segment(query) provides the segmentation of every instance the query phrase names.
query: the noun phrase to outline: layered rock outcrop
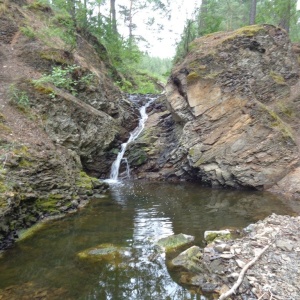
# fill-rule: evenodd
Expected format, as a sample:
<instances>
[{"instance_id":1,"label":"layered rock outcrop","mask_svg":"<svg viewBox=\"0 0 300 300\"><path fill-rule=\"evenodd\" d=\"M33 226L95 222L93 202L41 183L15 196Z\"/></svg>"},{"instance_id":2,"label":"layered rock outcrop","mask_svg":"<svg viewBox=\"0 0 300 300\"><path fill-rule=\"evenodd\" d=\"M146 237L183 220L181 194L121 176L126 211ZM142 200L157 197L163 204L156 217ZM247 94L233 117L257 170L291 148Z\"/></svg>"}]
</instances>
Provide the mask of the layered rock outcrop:
<instances>
[{"instance_id":1,"label":"layered rock outcrop","mask_svg":"<svg viewBox=\"0 0 300 300\"><path fill-rule=\"evenodd\" d=\"M44 217L55 215L78 208L92 197L98 197L108 186L89 176L85 172L98 177L107 175L114 157L109 151L127 137L138 121L138 108L125 98L109 77L108 70L109 62L105 48L92 36L76 31L73 37L52 9L44 3L36 1L3 1L0 12L1 35L0 42L0 249L9 246L17 236L17 231L30 226ZM40 80L48 77L48 80Z\"/></svg>"},{"instance_id":2,"label":"layered rock outcrop","mask_svg":"<svg viewBox=\"0 0 300 300\"><path fill-rule=\"evenodd\" d=\"M299 99L300 95L299 66L297 59L287 35L282 29L269 25L257 25L242 28L234 32L213 34L195 40L190 46L190 50L182 62L175 66L166 87L166 102L167 110L161 105L163 112L154 110L146 127L145 133L139 140L148 159L138 172L138 176L194 180L214 186L245 187L260 189L267 189L273 186L296 168L299 163L298 137L296 131L299 125ZM153 132L151 140L146 138L149 131ZM154 177L152 171L157 172Z\"/></svg>"}]
</instances>

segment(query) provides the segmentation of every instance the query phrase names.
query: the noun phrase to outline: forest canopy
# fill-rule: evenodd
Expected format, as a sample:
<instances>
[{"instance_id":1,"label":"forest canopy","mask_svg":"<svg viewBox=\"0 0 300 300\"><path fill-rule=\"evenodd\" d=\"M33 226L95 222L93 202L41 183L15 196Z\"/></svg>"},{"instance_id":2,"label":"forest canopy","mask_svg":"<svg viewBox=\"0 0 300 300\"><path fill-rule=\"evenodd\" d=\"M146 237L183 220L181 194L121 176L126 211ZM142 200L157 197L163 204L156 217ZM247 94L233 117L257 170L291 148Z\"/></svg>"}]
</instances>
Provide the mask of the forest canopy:
<instances>
[{"instance_id":1,"label":"forest canopy","mask_svg":"<svg viewBox=\"0 0 300 300\"><path fill-rule=\"evenodd\" d=\"M150 77L155 81L165 81L172 67L172 58L151 57L144 46L149 42L149 38L155 36L158 42L168 36L167 28L170 32L171 9L176 5L180 6L180 1L160 0L49 0L37 0L32 3L50 6L56 13L56 21L66 27L64 38L69 41L71 49L76 47L76 32L94 35L107 51L109 62L118 73L117 78L113 78L122 89L128 92L155 92L155 86L148 81ZM195 8L192 16L187 18L182 14L182 20L186 19L180 38L174 42L174 48L176 52L173 63L179 61L189 50L189 45L195 38L218 31L230 31L247 25L267 23L282 27L289 33L292 41L300 41L299 14L297 7L297 0L203 0L189 4ZM149 30L142 36L137 29L143 27ZM25 29L30 32L30 25ZM112 77L116 74L112 71Z\"/></svg>"}]
</instances>

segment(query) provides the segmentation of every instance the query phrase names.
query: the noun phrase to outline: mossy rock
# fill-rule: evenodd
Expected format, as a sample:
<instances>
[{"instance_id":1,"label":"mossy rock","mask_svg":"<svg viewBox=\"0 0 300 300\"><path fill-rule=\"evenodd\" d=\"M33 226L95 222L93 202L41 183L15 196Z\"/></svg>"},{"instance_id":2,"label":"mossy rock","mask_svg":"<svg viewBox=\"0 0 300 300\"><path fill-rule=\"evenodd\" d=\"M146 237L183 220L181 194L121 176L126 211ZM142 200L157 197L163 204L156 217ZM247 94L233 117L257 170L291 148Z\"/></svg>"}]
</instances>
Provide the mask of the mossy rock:
<instances>
[{"instance_id":1,"label":"mossy rock","mask_svg":"<svg viewBox=\"0 0 300 300\"><path fill-rule=\"evenodd\" d=\"M246 36L251 37L258 33L260 31L264 29L262 25L249 25L251 26L246 26L238 29L234 31L234 34L237 35L242 35Z\"/></svg>"},{"instance_id":2,"label":"mossy rock","mask_svg":"<svg viewBox=\"0 0 300 300\"><path fill-rule=\"evenodd\" d=\"M192 236L180 233L181 234L173 235L157 240L156 244L162 248L167 252L174 250L175 250L180 247L188 244L195 240L193 236Z\"/></svg>"},{"instance_id":3,"label":"mossy rock","mask_svg":"<svg viewBox=\"0 0 300 300\"><path fill-rule=\"evenodd\" d=\"M271 77L277 84L282 85L286 85L286 81L285 81L284 77L277 73L273 71L271 71L270 74Z\"/></svg>"},{"instance_id":4,"label":"mossy rock","mask_svg":"<svg viewBox=\"0 0 300 300\"><path fill-rule=\"evenodd\" d=\"M114 264L118 264L122 263L123 259L124 258L125 258L129 251L127 248L113 245L114 244L104 243L106 244L101 244L95 247L90 248L80 252L76 255L81 259L88 260L94 262L101 261L105 261Z\"/></svg>"},{"instance_id":5,"label":"mossy rock","mask_svg":"<svg viewBox=\"0 0 300 300\"><path fill-rule=\"evenodd\" d=\"M51 214L55 214L60 212L60 211L57 206L57 204L60 200L61 199L54 196L56 195L51 195L46 199L39 199L36 201L36 205L38 209L40 209L44 212L50 213Z\"/></svg>"},{"instance_id":6,"label":"mossy rock","mask_svg":"<svg viewBox=\"0 0 300 300\"><path fill-rule=\"evenodd\" d=\"M24 229L19 231L18 233L19 239L18 237L18 241L21 241L26 239L34 235L34 234L45 226L45 222L41 222L34 225L28 229Z\"/></svg>"},{"instance_id":7,"label":"mossy rock","mask_svg":"<svg viewBox=\"0 0 300 300\"><path fill-rule=\"evenodd\" d=\"M71 53L67 51L65 51L58 49L46 49L42 52L40 52L40 54L41 58L54 62L66 65L74 63L73 62L73 58Z\"/></svg>"},{"instance_id":8,"label":"mossy rock","mask_svg":"<svg viewBox=\"0 0 300 300\"><path fill-rule=\"evenodd\" d=\"M34 84L34 89L38 92L42 94L44 94L49 95L54 94L54 90L49 86L45 84L37 83L32 82L33 86Z\"/></svg>"},{"instance_id":9,"label":"mossy rock","mask_svg":"<svg viewBox=\"0 0 300 300\"><path fill-rule=\"evenodd\" d=\"M170 267L182 267L190 271L194 272L198 272L202 270L201 266L199 263L202 257L202 250L197 246L192 246L186 250L181 253L176 257L169 263Z\"/></svg>"},{"instance_id":10,"label":"mossy rock","mask_svg":"<svg viewBox=\"0 0 300 300\"><path fill-rule=\"evenodd\" d=\"M200 77L198 73L197 75L197 73L193 71L194 72L190 72L187 77L187 82L189 83L193 82L197 80L199 80Z\"/></svg>"},{"instance_id":11,"label":"mossy rock","mask_svg":"<svg viewBox=\"0 0 300 300\"><path fill-rule=\"evenodd\" d=\"M94 178L91 177L83 171L82 170L79 174L79 176L76 181L76 186L89 190L91 190L93 187L93 182Z\"/></svg>"},{"instance_id":12,"label":"mossy rock","mask_svg":"<svg viewBox=\"0 0 300 300\"><path fill-rule=\"evenodd\" d=\"M221 230L219 231L205 231L204 236L204 238L207 243L211 243L212 242L216 239L224 240L228 240L232 238L230 231L228 230Z\"/></svg>"}]
</instances>

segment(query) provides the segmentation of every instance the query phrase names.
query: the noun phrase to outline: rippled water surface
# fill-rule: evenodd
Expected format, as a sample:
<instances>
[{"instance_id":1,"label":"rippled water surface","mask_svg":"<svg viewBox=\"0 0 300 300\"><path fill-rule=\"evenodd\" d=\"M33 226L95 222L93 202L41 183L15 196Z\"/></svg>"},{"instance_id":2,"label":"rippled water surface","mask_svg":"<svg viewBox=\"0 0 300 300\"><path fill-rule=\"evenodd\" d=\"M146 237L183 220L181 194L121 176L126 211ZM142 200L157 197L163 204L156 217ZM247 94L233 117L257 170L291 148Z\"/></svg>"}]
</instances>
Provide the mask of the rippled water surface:
<instances>
[{"instance_id":1,"label":"rippled water surface","mask_svg":"<svg viewBox=\"0 0 300 300\"><path fill-rule=\"evenodd\" d=\"M181 233L197 236L194 244L202 246L203 234L205 230L232 228L241 228L272 213L293 215L300 212L298 203L284 200L268 193L244 191L226 191L206 189L192 184L140 183L127 184L113 188L106 198L93 200L89 205L77 213L70 215L63 219L52 221L29 238L19 242L11 249L4 253L0 261L0 299L44 299L140 299L208 299L176 283L176 274L169 273L166 267L164 254L155 255L154 241L159 237ZM127 260L118 264L103 262L92 263L78 258L77 253L85 249L96 246L103 243L111 243L129 248L129 256Z\"/></svg>"}]
</instances>

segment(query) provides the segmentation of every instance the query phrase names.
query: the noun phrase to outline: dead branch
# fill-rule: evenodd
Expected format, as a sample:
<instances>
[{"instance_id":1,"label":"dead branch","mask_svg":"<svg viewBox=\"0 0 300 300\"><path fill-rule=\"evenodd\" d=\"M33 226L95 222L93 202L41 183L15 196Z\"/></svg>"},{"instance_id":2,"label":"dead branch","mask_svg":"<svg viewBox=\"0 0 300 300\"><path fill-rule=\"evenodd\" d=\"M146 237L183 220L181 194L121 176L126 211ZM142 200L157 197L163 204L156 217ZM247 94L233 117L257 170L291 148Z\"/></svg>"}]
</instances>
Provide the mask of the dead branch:
<instances>
[{"instance_id":1,"label":"dead branch","mask_svg":"<svg viewBox=\"0 0 300 300\"><path fill-rule=\"evenodd\" d=\"M219 296L218 300L223 300L232 295L236 293L236 291L242 282L246 272L251 266L255 264L255 263L270 246L270 244L266 246L265 246L261 252L256 256L248 263L245 265L240 273L238 278L236 282L232 287L231 289Z\"/></svg>"}]
</instances>

